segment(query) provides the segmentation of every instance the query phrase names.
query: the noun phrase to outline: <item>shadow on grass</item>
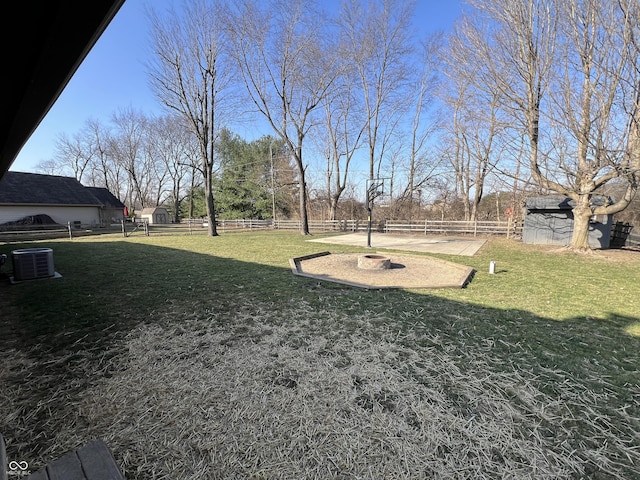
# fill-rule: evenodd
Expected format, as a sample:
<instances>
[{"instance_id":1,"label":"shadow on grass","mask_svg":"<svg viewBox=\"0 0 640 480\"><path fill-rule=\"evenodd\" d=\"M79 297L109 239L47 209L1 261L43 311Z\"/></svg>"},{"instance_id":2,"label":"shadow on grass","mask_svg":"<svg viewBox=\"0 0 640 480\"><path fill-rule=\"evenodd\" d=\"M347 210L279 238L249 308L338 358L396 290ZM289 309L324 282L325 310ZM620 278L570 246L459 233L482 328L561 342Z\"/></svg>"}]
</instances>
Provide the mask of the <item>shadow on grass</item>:
<instances>
[{"instance_id":1,"label":"shadow on grass","mask_svg":"<svg viewBox=\"0 0 640 480\"><path fill-rule=\"evenodd\" d=\"M26 347L39 346L38 350L52 353L76 348L98 347L108 341L113 334L124 333L139 324L154 321L154 313L178 304L191 306L194 311L198 308L232 308L234 293L250 291L264 299L286 297L281 287L292 283L287 271L266 266L168 248L121 242L95 243L75 243L64 242L49 244L54 251L55 269L63 278L34 280L10 286L6 278L0 285L0 291L5 300L14 303L14 314L3 316L3 323L9 337Z\"/></svg>"},{"instance_id":2,"label":"shadow on grass","mask_svg":"<svg viewBox=\"0 0 640 480\"><path fill-rule=\"evenodd\" d=\"M532 370L539 380L538 388L549 396L559 395L558 382L565 378L583 385L585 392L607 393L608 405L593 405L595 409L625 410L636 419L640 414L640 407L634 398L638 393L640 355L639 340L624 331L640 319L613 315L604 319L571 319L559 322L533 315L525 310L501 310L444 299L425 293L367 290L321 283L292 275L289 269L163 247L123 242L51 242L56 270L63 278L42 280L13 285L4 280L0 285L2 309L3 353L7 358L22 353L33 362L17 376L8 370L3 379L13 402L24 404L24 417L13 414L0 419L0 430L10 439L32 429L33 438L20 438L21 449L44 454L56 435L56 425L47 415L55 416L56 404L32 416L27 415L30 405L44 400L65 381L69 402L102 376L109 376L113 373L102 367L114 344L142 324L166 321L179 324L188 314L197 316L206 311L226 312L230 318L250 298L276 311L301 303L311 306L309 316L318 315L316 327L322 333L322 314L328 310L338 311L348 319L349 314L368 315L377 330L367 333L373 337L386 338L396 336L402 344L403 333L412 332L412 342L429 342L431 348L482 348L497 360L493 368L502 372ZM76 379L77 369L69 367L80 362L88 376ZM19 459L23 454L10 444L11 452ZM342 334L349 335L350 324L345 321ZM431 344L434 334L443 340L440 344ZM39 430L35 427L48 426L50 430ZM284 325L288 318L279 318Z\"/></svg>"}]
</instances>

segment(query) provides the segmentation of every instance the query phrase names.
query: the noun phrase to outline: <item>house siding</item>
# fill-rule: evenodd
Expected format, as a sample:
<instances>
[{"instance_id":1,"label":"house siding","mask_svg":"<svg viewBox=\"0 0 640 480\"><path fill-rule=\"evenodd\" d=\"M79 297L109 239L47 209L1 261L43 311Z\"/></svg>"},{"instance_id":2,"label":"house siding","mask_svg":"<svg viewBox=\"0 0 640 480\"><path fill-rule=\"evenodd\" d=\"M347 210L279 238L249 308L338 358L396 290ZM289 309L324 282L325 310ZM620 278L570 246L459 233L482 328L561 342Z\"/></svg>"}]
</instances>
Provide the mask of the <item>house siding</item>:
<instances>
[{"instance_id":1,"label":"house siding","mask_svg":"<svg viewBox=\"0 0 640 480\"><path fill-rule=\"evenodd\" d=\"M19 220L27 216L45 214L52 218L58 224L65 225L69 222L73 223L78 221L83 225L97 226L100 225L100 216L99 207L95 206L55 206L33 205L0 205L0 224Z\"/></svg>"}]
</instances>

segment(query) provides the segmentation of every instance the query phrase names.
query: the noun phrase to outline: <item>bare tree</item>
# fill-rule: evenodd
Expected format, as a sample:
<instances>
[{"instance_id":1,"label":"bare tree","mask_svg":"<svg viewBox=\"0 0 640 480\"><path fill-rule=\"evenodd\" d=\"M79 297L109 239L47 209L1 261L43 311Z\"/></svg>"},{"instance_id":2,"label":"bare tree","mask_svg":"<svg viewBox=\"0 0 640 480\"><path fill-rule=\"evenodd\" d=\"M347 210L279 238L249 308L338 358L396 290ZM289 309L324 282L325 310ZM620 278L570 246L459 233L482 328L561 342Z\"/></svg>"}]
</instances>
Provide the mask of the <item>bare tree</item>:
<instances>
[{"instance_id":1,"label":"bare tree","mask_svg":"<svg viewBox=\"0 0 640 480\"><path fill-rule=\"evenodd\" d=\"M42 160L37 163L36 167L36 171L44 174L51 175L61 174L61 168L55 159L48 159L46 160Z\"/></svg>"},{"instance_id":2,"label":"bare tree","mask_svg":"<svg viewBox=\"0 0 640 480\"><path fill-rule=\"evenodd\" d=\"M343 4L339 19L342 35L350 53L349 60L355 69L360 86L364 111L364 123L368 150L369 176L372 180L378 173L383 154L384 140L391 138L393 129L397 124L399 112L406 113L406 87L409 79L407 62L412 50L410 33L414 4L413 0L372 0L364 3L359 0L347 0Z\"/></svg>"},{"instance_id":3,"label":"bare tree","mask_svg":"<svg viewBox=\"0 0 640 480\"><path fill-rule=\"evenodd\" d=\"M368 216L368 246L370 246L370 237L375 198L379 195L379 178L385 153L389 151L397 127L407 110L408 59L412 53L411 24L414 8L414 0L370 0L365 3L359 0L344 0L338 21L341 28L341 33L351 55L350 60L357 73L364 110L362 122L365 127L365 139L368 149L369 172L366 191ZM387 191L393 192L393 187Z\"/></svg>"},{"instance_id":4,"label":"bare tree","mask_svg":"<svg viewBox=\"0 0 640 480\"><path fill-rule=\"evenodd\" d=\"M212 186L216 158L216 138L231 113L232 105L228 100L232 67L225 50L224 32L222 23L223 7L219 1L196 0L185 3L183 12L170 11L162 18L156 13L150 12L154 53L154 58L149 66L151 85L157 96L166 107L184 117L198 141L199 151L199 169L203 176L208 219L208 235L217 236L214 196Z\"/></svg>"},{"instance_id":5,"label":"bare tree","mask_svg":"<svg viewBox=\"0 0 640 480\"><path fill-rule=\"evenodd\" d=\"M147 205L146 184L147 171L144 167L143 150L146 139L147 119L143 114L132 109L123 109L113 114L112 119L115 129L114 134L110 138L109 150L114 160L127 174L127 185L125 197L132 208L139 206L144 209Z\"/></svg>"},{"instance_id":6,"label":"bare tree","mask_svg":"<svg viewBox=\"0 0 640 480\"><path fill-rule=\"evenodd\" d=\"M511 111L511 107L505 108L506 97L503 90L495 87L493 70L486 68L486 49L476 47L488 30L488 25L476 17L462 17L449 37L449 44L444 56L446 80L443 99L450 116L448 127L448 156L454 171L459 194L463 201L465 220L477 220L478 208L485 193L486 182L493 173L516 178L516 186L521 165L522 149L514 156L510 134L514 132L522 137L522 127L508 127L514 116L504 113Z\"/></svg>"},{"instance_id":7,"label":"bare tree","mask_svg":"<svg viewBox=\"0 0 640 480\"><path fill-rule=\"evenodd\" d=\"M556 181L546 172L536 168L532 171L539 184L572 198L576 204L573 209L574 225L571 245L574 249L585 250L589 248L589 226L593 216L614 214L626 208L636 194L640 172L637 104L640 82L640 76L637 67L640 57L633 43L633 34L637 28L639 3L635 0L622 0L615 2L565 0L560 2L561 14L559 28L562 40L558 53L564 61L559 63L554 80L553 99L550 121L565 141L556 148L557 166L564 181ZM601 192L603 186L612 180L621 178L626 180L627 188L621 199L613 204L594 201L593 197ZM627 99L634 99L630 109Z\"/></svg>"},{"instance_id":8,"label":"bare tree","mask_svg":"<svg viewBox=\"0 0 640 480\"><path fill-rule=\"evenodd\" d=\"M608 215L624 210L637 191L640 154L637 141L638 58L638 51L633 46L634 30L637 25L638 2L634 0L607 2L595 0L522 0L506 3L495 0L471 0L473 4L491 20L491 29L478 32L471 47L482 56L484 63L479 75L500 92L505 110L521 125L528 142L530 172L539 187L567 196L573 200L573 234L569 247L581 251L589 250L589 226L593 215ZM598 202L595 198L605 184L615 178L625 179L628 188L618 202Z\"/></svg>"},{"instance_id":9,"label":"bare tree","mask_svg":"<svg viewBox=\"0 0 640 480\"><path fill-rule=\"evenodd\" d=\"M497 138L502 128L498 118L497 97L486 99L488 103L469 101L469 91L465 88L461 88L453 106L455 111L452 131L454 142L452 157L452 165L454 170L459 192L464 202L465 208L465 220L477 220L477 210L483 196L486 180L500 159L500 155L496 151L498 142Z\"/></svg>"},{"instance_id":10,"label":"bare tree","mask_svg":"<svg viewBox=\"0 0 640 480\"><path fill-rule=\"evenodd\" d=\"M413 107L413 114L411 120L409 134L410 140L408 154L407 176L406 186L397 200L408 205L408 219L411 220L415 203L421 208L422 194L437 173L441 162L438 158L428 154L427 150L428 144L438 127L435 119L429 117L435 98L435 92L438 85L438 77L436 73L439 62L439 50L441 46L441 34L436 35L421 41L421 53L417 58L417 63L415 70L414 88L410 90Z\"/></svg>"},{"instance_id":11,"label":"bare tree","mask_svg":"<svg viewBox=\"0 0 640 480\"><path fill-rule=\"evenodd\" d=\"M112 117L119 122L115 126L122 143L115 139L110 128L95 119L88 119L78 132L71 135L64 133L59 135L57 141L53 159L39 164L37 169L52 175L66 175L70 173L83 184L107 188L112 193L122 201L129 201L130 184L129 175L122 167L128 163L122 159L126 156L124 146L130 139L124 141L125 119L137 115L129 111L122 111Z\"/></svg>"},{"instance_id":12,"label":"bare tree","mask_svg":"<svg viewBox=\"0 0 640 480\"><path fill-rule=\"evenodd\" d=\"M94 152L92 143L85 127L71 136L64 132L58 135L55 144L55 163L61 171L69 170L77 180L82 183L85 171L92 160Z\"/></svg>"},{"instance_id":13,"label":"bare tree","mask_svg":"<svg viewBox=\"0 0 640 480\"><path fill-rule=\"evenodd\" d=\"M149 118L147 122L147 127L143 149L143 162L147 179L145 194L150 206L157 206L163 204L169 195L170 185L170 170L167 165L166 160L171 151L160 148L162 143L170 133L162 127L166 125L161 125L161 120L157 118ZM170 147L164 143L163 147Z\"/></svg>"},{"instance_id":14,"label":"bare tree","mask_svg":"<svg viewBox=\"0 0 640 480\"><path fill-rule=\"evenodd\" d=\"M89 167L90 171L89 174L91 185L105 187L122 201L126 198L120 193L121 177L121 169L118 164L114 162L109 147L111 143L111 131L99 121L94 119L89 119L86 124L86 131L91 143L93 147L93 155Z\"/></svg>"},{"instance_id":15,"label":"bare tree","mask_svg":"<svg viewBox=\"0 0 640 480\"><path fill-rule=\"evenodd\" d=\"M337 83L332 95L327 98L323 105L325 120L318 129L318 135L326 161L325 179L326 183L326 200L329 206L329 220L335 220L340 199L347 186L351 164L362 143L365 125L358 120L361 116L358 102L354 94L354 86L353 69L345 68Z\"/></svg>"},{"instance_id":16,"label":"bare tree","mask_svg":"<svg viewBox=\"0 0 640 480\"><path fill-rule=\"evenodd\" d=\"M242 79L252 103L290 150L298 170L300 230L303 235L309 235L307 197L306 163L303 158L303 143L313 124L311 115L325 97L337 74L337 66L333 48L329 46L331 38L326 31L326 24L316 2L301 0L273 0L258 2L246 0L238 3L237 8L229 18L228 25Z\"/></svg>"},{"instance_id":17,"label":"bare tree","mask_svg":"<svg viewBox=\"0 0 640 480\"><path fill-rule=\"evenodd\" d=\"M180 219L180 206L185 194L185 187L184 183L188 176L190 167L189 146L190 134L182 116L170 115L157 118L152 125L153 132L152 139L155 156L160 160L169 181L168 190L169 202L173 207L173 221L177 223Z\"/></svg>"}]
</instances>

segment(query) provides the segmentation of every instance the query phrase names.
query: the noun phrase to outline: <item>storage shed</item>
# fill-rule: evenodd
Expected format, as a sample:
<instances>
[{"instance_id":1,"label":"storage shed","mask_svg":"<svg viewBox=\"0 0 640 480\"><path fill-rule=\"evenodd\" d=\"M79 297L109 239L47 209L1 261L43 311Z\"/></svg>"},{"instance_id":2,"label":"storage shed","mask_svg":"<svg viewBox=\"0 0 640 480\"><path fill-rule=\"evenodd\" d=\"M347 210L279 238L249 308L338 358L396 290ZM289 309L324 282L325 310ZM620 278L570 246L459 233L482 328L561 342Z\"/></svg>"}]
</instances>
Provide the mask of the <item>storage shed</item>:
<instances>
[{"instance_id":1,"label":"storage shed","mask_svg":"<svg viewBox=\"0 0 640 480\"><path fill-rule=\"evenodd\" d=\"M146 220L150 224L165 224L170 223L169 218L170 220L169 212L163 207L150 207L142 209L139 215L142 220Z\"/></svg>"},{"instance_id":2,"label":"storage shed","mask_svg":"<svg viewBox=\"0 0 640 480\"><path fill-rule=\"evenodd\" d=\"M523 243L536 244L569 245L573 231L573 209L576 202L567 197L561 196L539 196L526 199L526 210L523 229ZM589 228L589 244L591 248L609 249L612 224L612 215L603 216L592 217ZM594 196L591 201L597 205L614 202L610 197Z\"/></svg>"}]
</instances>

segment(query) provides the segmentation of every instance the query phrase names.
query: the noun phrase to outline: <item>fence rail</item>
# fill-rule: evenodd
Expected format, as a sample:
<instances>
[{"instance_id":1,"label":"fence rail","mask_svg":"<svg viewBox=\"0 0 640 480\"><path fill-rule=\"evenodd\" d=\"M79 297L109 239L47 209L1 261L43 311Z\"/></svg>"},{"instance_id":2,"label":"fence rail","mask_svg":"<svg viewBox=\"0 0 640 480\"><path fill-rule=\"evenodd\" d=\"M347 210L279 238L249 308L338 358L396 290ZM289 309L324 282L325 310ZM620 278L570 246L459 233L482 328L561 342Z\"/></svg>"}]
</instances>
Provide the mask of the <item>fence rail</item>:
<instances>
[{"instance_id":1,"label":"fence rail","mask_svg":"<svg viewBox=\"0 0 640 480\"><path fill-rule=\"evenodd\" d=\"M384 228L384 232L419 233L430 234L487 236L496 235L504 235L508 237L513 237L521 234L521 227L516 223L509 221L505 222L501 221L436 221L424 220L426 221L413 223L405 222L386 222Z\"/></svg>"},{"instance_id":2,"label":"fence rail","mask_svg":"<svg viewBox=\"0 0 640 480\"><path fill-rule=\"evenodd\" d=\"M631 247L640 247L640 234L629 234L626 239L624 246Z\"/></svg>"},{"instance_id":3,"label":"fence rail","mask_svg":"<svg viewBox=\"0 0 640 480\"><path fill-rule=\"evenodd\" d=\"M522 230L520 225L510 221L506 222L500 221L432 221L428 220L417 222L406 222L394 220L375 222L372 229L378 232L395 233L455 235L472 235L476 236L495 235L503 235L509 237L521 236ZM363 220L338 220L334 221L309 221L309 230L356 232L361 231L366 231L368 227L367 222ZM283 229L301 229L300 221L294 220L275 221L274 228Z\"/></svg>"},{"instance_id":4,"label":"fence rail","mask_svg":"<svg viewBox=\"0 0 640 480\"><path fill-rule=\"evenodd\" d=\"M354 232L366 230L367 226L366 221L355 219L351 219L347 220L310 220L308 223L310 230L319 231ZM301 222L298 220L276 220L273 224L273 228L287 230L301 230Z\"/></svg>"},{"instance_id":5,"label":"fence rail","mask_svg":"<svg viewBox=\"0 0 640 480\"><path fill-rule=\"evenodd\" d=\"M42 239L67 238L71 239L82 236L109 234L121 234L126 237L141 235L183 235L204 234L208 232L206 220L200 219L186 219L178 224L150 224L146 222L132 222L118 223L106 226L68 224L51 226L21 226L19 230L0 230L0 242L23 242ZM522 225L514 222L494 221L444 221L428 220L412 222L393 220L375 222L371 227L375 232L386 233L402 233L420 235L503 236L510 238L519 238L522 234ZM217 230L222 233L228 232L266 229L289 230L301 230L300 220L276 220L238 219L217 221ZM309 220L309 230L317 232L367 232L367 221L360 219L348 219L346 220ZM640 247L640 234L631 233L631 226L617 245L613 240L618 237L612 232L611 248L628 247Z\"/></svg>"},{"instance_id":6,"label":"fence rail","mask_svg":"<svg viewBox=\"0 0 640 480\"><path fill-rule=\"evenodd\" d=\"M204 234L208 232L206 219L186 219L178 224L150 224L146 221L126 222L103 226L70 224L45 229L41 227L23 228L18 231L0 231L0 241L24 241L43 238L58 238L66 236L70 239L81 236L120 233L124 236L139 235ZM432 234L443 235L471 235L476 236L497 235L515 237L521 234L521 227L511 222L501 222L481 221L475 222L453 221L426 221L419 222L381 221L371 225L374 231L384 233ZM300 220L278 220L238 219L236 220L217 220L217 231L222 232L266 229L289 230L301 230ZM312 220L308 222L310 231L335 232L358 232L367 231L368 226L366 220L356 219L345 220Z\"/></svg>"}]
</instances>

